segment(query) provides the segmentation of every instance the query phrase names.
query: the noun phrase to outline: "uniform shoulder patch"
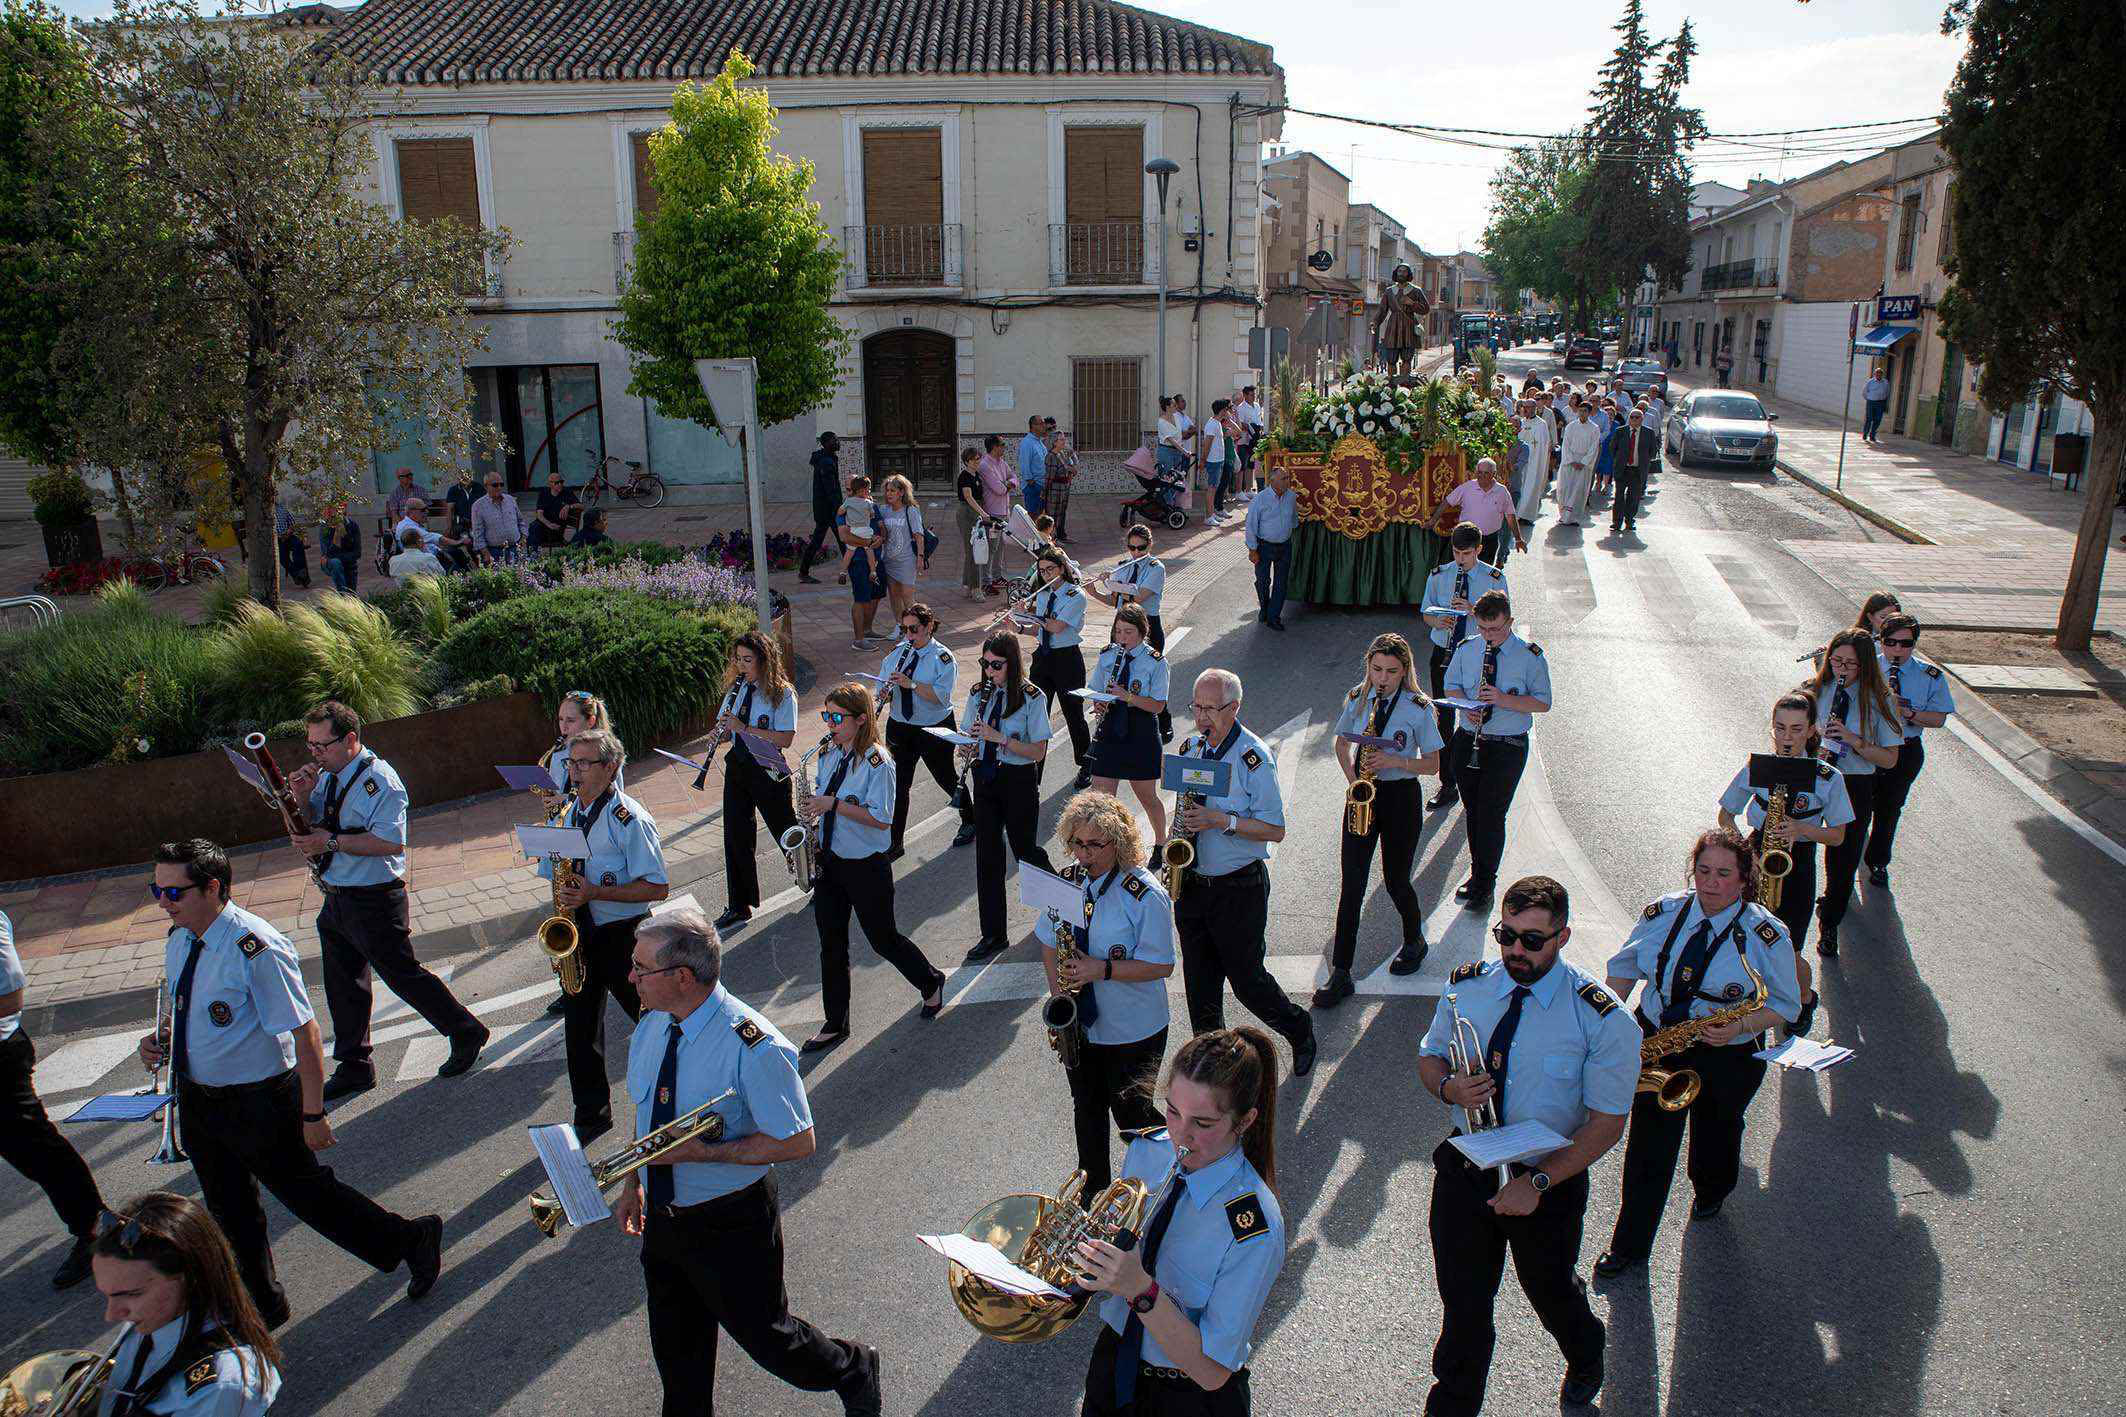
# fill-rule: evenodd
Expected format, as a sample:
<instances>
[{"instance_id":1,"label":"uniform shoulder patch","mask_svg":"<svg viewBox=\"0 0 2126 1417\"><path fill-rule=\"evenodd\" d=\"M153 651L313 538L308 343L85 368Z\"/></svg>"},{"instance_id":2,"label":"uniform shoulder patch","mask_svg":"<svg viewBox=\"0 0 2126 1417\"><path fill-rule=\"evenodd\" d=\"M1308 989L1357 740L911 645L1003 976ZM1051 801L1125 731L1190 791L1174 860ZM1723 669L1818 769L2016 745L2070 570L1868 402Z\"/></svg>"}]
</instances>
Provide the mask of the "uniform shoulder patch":
<instances>
[{"instance_id":1,"label":"uniform shoulder patch","mask_svg":"<svg viewBox=\"0 0 2126 1417\"><path fill-rule=\"evenodd\" d=\"M1657 919L1663 912L1663 902L1657 900L1648 904L1642 912L1642 919L1651 920Z\"/></svg>"},{"instance_id":2,"label":"uniform shoulder patch","mask_svg":"<svg viewBox=\"0 0 2126 1417\"><path fill-rule=\"evenodd\" d=\"M1082 881L1085 877L1085 868L1080 865L1073 863L1057 873L1061 878L1075 882Z\"/></svg>"},{"instance_id":3,"label":"uniform shoulder patch","mask_svg":"<svg viewBox=\"0 0 2126 1417\"><path fill-rule=\"evenodd\" d=\"M216 1357L210 1356L201 1359L190 1366L185 1372L186 1396L192 1396L213 1385L217 1381L218 1367Z\"/></svg>"},{"instance_id":4,"label":"uniform shoulder patch","mask_svg":"<svg viewBox=\"0 0 2126 1417\"><path fill-rule=\"evenodd\" d=\"M1226 1203L1225 1210L1235 1243L1247 1241L1268 1233L1267 1217L1256 1193L1251 1192Z\"/></svg>"},{"instance_id":5,"label":"uniform shoulder patch","mask_svg":"<svg viewBox=\"0 0 2126 1417\"><path fill-rule=\"evenodd\" d=\"M1463 963L1450 973L1450 982L1457 983L1480 977L1484 971L1484 964L1480 961Z\"/></svg>"},{"instance_id":6,"label":"uniform shoulder patch","mask_svg":"<svg viewBox=\"0 0 2126 1417\"><path fill-rule=\"evenodd\" d=\"M1125 877L1121 883L1125 892L1135 899L1143 899L1150 887L1150 882L1142 872L1138 870Z\"/></svg>"},{"instance_id":7,"label":"uniform shoulder patch","mask_svg":"<svg viewBox=\"0 0 2126 1417\"><path fill-rule=\"evenodd\" d=\"M370 776L364 778L364 787L367 794L373 796L377 794L380 790L377 782L374 776Z\"/></svg>"},{"instance_id":8,"label":"uniform shoulder patch","mask_svg":"<svg viewBox=\"0 0 2126 1417\"><path fill-rule=\"evenodd\" d=\"M623 825L629 824L633 819L633 815L628 808L623 805L616 805L613 810L614 820Z\"/></svg>"},{"instance_id":9,"label":"uniform shoulder patch","mask_svg":"<svg viewBox=\"0 0 2126 1417\"><path fill-rule=\"evenodd\" d=\"M1347 695L1347 701L1355 702L1360 699L1364 691L1364 685L1359 685L1352 688Z\"/></svg>"},{"instance_id":10,"label":"uniform shoulder patch","mask_svg":"<svg viewBox=\"0 0 2126 1417\"><path fill-rule=\"evenodd\" d=\"M267 948L266 942L255 933L247 932L237 942L239 948L246 959L254 958Z\"/></svg>"},{"instance_id":11,"label":"uniform shoulder patch","mask_svg":"<svg viewBox=\"0 0 2126 1417\"><path fill-rule=\"evenodd\" d=\"M1819 779L1826 780L1835 775L1837 770L1828 762L1818 761L1817 772Z\"/></svg>"},{"instance_id":12,"label":"uniform shoulder patch","mask_svg":"<svg viewBox=\"0 0 2126 1417\"><path fill-rule=\"evenodd\" d=\"M1781 932L1779 926L1770 920L1759 922L1755 932L1766 945L1776 944Z\"/></svg>"},{"instance_id":13,"label":"uniform shoulder patch","mask_svg":"<svg viewBox=\"0 0 2126 1417\"><path fill-rule=\"evenodd\" d=\"M874 767L884 766L886 762L885 753L875 745L867 751L867 761Z\"/></svg>"},{"instance_id":14,"label":"uniform shoulder patch","mask_svg":"<svg viewBox=\"0 0 2126 1417\"><path fill-rule=\"evenodd\" d=\"M1540 645L1532 641L1527 644L1528 651L1533 655L1540 657L1543 652Z\"/></svg>"},{"instance_id":15,"label":"uniform shoulder patch","mask_svg":"<svg viewBox=\"0 0 2126 1417\"><path fill-rule=\"evenodd\" d=\"M1252 771L1262 767L1264 760L1262 753L1258 749L1250 748L1242 754L1242 762Z\"/></svg>"},{"instance_id":16,"label":"uniform shoulder patch","mask_svg":"<svg viewBox=\"0 0 2126 1417\"><path fill-rule=\"evenodd\" d=\"M1151 659L1156 660L1163 659L1163 653L1158 647L1148 647L1148 652Z\"/></svg>"},{"instance_id":17,"label":"uniform shoulder patch","mask_svg":"<svg viewBox=\"0 0 2126 1417\"><path fill-rule=\"evenodd\" d=\"M1941 678L1943 674L1942 670L1938 665L1928 664L1924 666L1926 672L1929 677L1937 679Z\"/></svg>"},{"instance_id":18,"label":"uniform shoulder patch","mask_svg":"<svg viewBox=\"0 0 2126 1417\"><path fill-rule=\"evenodd\" d=\"M1598 1014L1606 1017L1618 1007L1617 1001L1602 984L1590 980L1580 985L1576 992L1581 998L1596 1010Z\"/></svg>"},{"instance_id":19,"label":"uniform shoulder patch","mask_svg":"<svg viewBox=\"0 0 2126 1417\"><path fill-rule=\"evenodd\" d=\"M741 1017L734 1022L733 1030L745 1046L749 1048L758 1044L768 1036L755 1020L749 1017Z\"/></svg>"},{"instance_id":20,"label":"uniform shoulder patch","mask_svg":"<svg viewBox=\"0 0 2126 1417\"><path fill-rule=\"evenodd\" d=\"M950 651L941 647L938 653L938 658L941 663L949 664L953 662L953 657Z\"/></svg>"}]
</instances>

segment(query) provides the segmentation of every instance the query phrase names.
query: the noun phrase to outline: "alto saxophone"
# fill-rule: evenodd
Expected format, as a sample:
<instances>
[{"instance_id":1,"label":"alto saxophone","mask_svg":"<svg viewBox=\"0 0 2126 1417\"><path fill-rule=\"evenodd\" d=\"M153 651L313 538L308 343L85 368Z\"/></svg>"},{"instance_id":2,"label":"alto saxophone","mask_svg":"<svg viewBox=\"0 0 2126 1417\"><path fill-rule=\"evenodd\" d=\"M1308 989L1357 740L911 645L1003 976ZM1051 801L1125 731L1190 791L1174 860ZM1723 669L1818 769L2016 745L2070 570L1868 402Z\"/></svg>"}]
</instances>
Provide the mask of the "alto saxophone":
<instances>
[{"instance_id":1,"label":"alto saxophone","mask_svg":"<svg viewBox=\"0 0 2126 1417\"><path fill-rule=\"evenodd\" d=\"M1360 765L1358 775L1347 787L1345 798L1345 828L1350 835L1362 837L1369 836L1373 829L1374 802L1377 792L1374 772L1367 759L1368 749L1362 747L1357 750Z\"/></svg>"},{"instance_id":2,"label":"alto saxophone","mask_svg":"<svg viewBox=\"0 0 2126 1417\"><path fill-rule=\"evenodd\" d=\"M1783 784L1772 789L1764 820L1759 830L1759 847L1756 863L1759 904L1775 912L1781 904L1784 880L1793 868L1792 850L1774 844L1774 833L1786 824L1790 790Z\"/></svg>"},{"instance_id":3,"label":"alto saxophone","mask_svg":"<svg viewBox=\"0 0 2126 1417\"><path fill-rule=\"evenodd\" d=\"M1066 987L1063 993L1050 996L1043 1004L1042 1021L1047 1030L1049 1042L1065 1069L1075 1069L1078 1065L1087 1027L1097 1018L1097 999L1086 986L1075 989ZM1054 951L1059 972L1066 962L1083 954L1075 945L1076 936L1071 927L1053 910L1050 915L1055 942Z\"/></svg>"},{"instance_id":4,"label":"alto saxophone","mask_svg":"<svg viewBox=\"0 0 2126 1417\"><path fill-rule=\"evenodd\" d=\"M1177 797L1174 830L1160 850L1164 885L1172 903L1179 903L1186 871L1192 866L1196 858L1193 833L1180 829L1178 825L1180 815L1191 806L1200 808L1208 802L1203 793L1183 792ZM1200 735L1195 742L1195 751L1202 752L1208 748L1207 740ZM1185 744L1183 756L1188 755Z\"/></svg>"},{"instance_id":5,"label":"alto saxophone","mask_svg":"<svg viewBox=\"0 0 2126 1417\"><path fill-rule=\"evenodd\" d=\"M1768 984L1749 963L1745 953L1738 947L1738 957L1755 990L1752 996L1700 1018L1688 1019L1655 1032L1643 1041L1641 1052L1642 1069L1635 1091L1655 1093L1658 1107L1669 1112L1687 1109L1700 1091L1701 1081L1697 1073L1689 1069L1665 1069L1654 1066L1662 1059L1682 1052L1698 1043L1706 1032L1742 1018L1764 1006L1769 994Z\"/></svg>"},{"instance_id":6,"label":"alto saxophone","mask_svg":"<svg viewBox=\"0 0 2126 1417\"><path fill-rule=\"evenodd\" d=\"M818 824L811 811L812 787L811 765L831 741L831 734L822 737L817 745L803 754L790 778L793 810L799 821L783 832L777 840L795 885L803 893L814 890L820 871Z\"/></svg>"},{"instance_id":7,"label":"alto saxophone","mask_svg":"<svg viewBox=\"0 0 2126 1417\"><path fill-rule=\"evenodd\" d=\"M549 857L551 865L551 893L552 913L541 921L535 930L535 939L550 963L564 994L580 994L587 980L587 971L581 949L581 932L571 909L562 904L563 889L579 879L585 862L554 855ZM575 805L574 793L557 798L549 816L549 826L562 821Z\"/></svg>"}]
</instances>

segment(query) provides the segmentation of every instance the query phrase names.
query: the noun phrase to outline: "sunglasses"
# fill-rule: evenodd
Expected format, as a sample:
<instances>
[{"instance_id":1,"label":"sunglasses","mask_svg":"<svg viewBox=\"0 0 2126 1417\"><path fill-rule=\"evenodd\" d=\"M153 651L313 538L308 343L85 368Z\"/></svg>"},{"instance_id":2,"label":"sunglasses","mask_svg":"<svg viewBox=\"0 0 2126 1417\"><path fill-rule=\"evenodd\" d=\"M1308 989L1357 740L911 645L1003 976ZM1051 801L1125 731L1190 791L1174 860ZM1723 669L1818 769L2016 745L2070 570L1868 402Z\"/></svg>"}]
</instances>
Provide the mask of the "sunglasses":
<instances>
[{"instance_id":1,"label":"sunglasses","mask_svg":"<svg viewBox=\"0 0 2126 1417\"><path fill-rule=\"evenodd\" d=\"M982 657L979 662L983 669L1003 669L1008 667L1007 661L999 658Z\"/></svg>"},{"instance_id":2,"label":"sunglasses","mask_svg":"<svg viewBox=\"0 0 2126 1417\"><path fill-rule=\"evenodd\" d=\"M1910 648L1916 646L1916 638L1897 638L1893 639L1883 639L1882 644L1887 647L1897 647Z\"/></svg>"},{"instance_id":3,"label":"sunglasses","mask_svg":"<svg viewBox=\"0 0 2126 1417\"><path fill-rule=\"evenodd\" d=\"M820 715L822 721L830 725L838 726L847 721L850 715L843 712L828 710L823 710Z\"/></svg>"},{"instance_id":4,"label":"sunglasses","mask_svg":"<svg viewBox=\"0 0 2126 1417\"><path fill-rule=\"evenodd\" d=\"M189 883L177 886L163 887L151 882L147 888L151 898L175 903L181 899L187 891L202 888L198 885Z\"/></svg>"},{"instance_id":5,"label":"sunglasses","mask_svg":"<svg viewBox=\"0 0 2126 1417\"><path fill-rule=\"evenodd\" d=\"M1072 850L1091 851L1098 850L1108 847L1110 843L1101 839L1086 839L1073 837L1067 842Z\"/></svg>"},{"instance_id":6,"label":"sunglasses","mask_svg":"<svg viewBox=\"0 0 2126 1417\"><path fill-rule=\"evenodd\" d=\"M1516 931L1501 923L1493 927L1492 934L1495 941L1503 948L1510 945L1516 945L1523 950L1531 953L1538 952L1561 932L1557 931L1544 932L1534 930Z\"/></svg>"},{"instance_id":7,"label":"sunglasses","mask_svg":"<svg viewBox=\"0 0 2126 1417\"><path fill-rule=\"evenodd\" d=\"M99 1240L115 1231L115 1240L111 1242L117 1251L114 1257L128 1259L142 1247L145 1238L141 1221L136 1217L128 1217L106 1208L99 1215L96 1232Z\"/></svg>"},{"instance_id":8,"label":"sunglasses","mask_svg":"<svg viewBox=\"0 0 2126 1417\"><path fill-rule=\"evenodd\" d=\"M911 635L917 633L924 627L919 623L909 623L899 626L903 633Z\"/></svg>"}]
</instances>

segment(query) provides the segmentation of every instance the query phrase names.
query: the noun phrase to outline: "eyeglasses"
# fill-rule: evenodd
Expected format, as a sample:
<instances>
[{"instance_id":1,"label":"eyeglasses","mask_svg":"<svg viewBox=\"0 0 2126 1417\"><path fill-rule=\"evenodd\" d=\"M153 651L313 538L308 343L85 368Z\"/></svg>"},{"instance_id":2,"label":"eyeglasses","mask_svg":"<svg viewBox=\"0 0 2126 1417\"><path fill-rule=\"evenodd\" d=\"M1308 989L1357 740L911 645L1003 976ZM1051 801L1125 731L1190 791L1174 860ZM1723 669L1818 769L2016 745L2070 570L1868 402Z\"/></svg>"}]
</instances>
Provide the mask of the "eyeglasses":
<instances>
[{"instance_id":1,"label":"eyeglasses","mask_svg":"<svg viewBox=\"0 0 2126 1417\"><path fill-rule=\"evenodd\" d=\"M151 898L175 903L180 900L187 891L201 888L198 884L192 883L177 886L163 887L151 882L147 888Z\"/></svg>"},{"instance_id":2,"label":"eyeglasses","mask_svg":"<svg viewBox=\"0 0 2126 1417\"><path fill-rule=\"evenodd\" d=\"M1526 952L1538 952L1561 931L1544 932L1535 930L1515 931L1501 922L1493 927L1492 934L1495 941L1503 948L1514 944Z\"/></svg>"},{"instance_id":3,"label":"eyeglasses","mask_svg":"<svg viewBox=\"0 0 2126 1417\"><path fill-rule=\"evenodd\" d=\"M1897 647L1910 648L1916 646L1916 638L1886 638L1881 643L1887 647Z\"/></svg>"},{"instance_id":4,"label":"eyeglasses","mask_svg":"<svg viewBox=\"0 0 2126 1417\"><path fill-rule=\"evenodd\" d=\"M324 740L306 739L306 745L311 754L319 754L352 734L342 733Z\"/></svg>"},{"instance_id":5,"label":"eyeglasses","mask_svg":"<svg viewBox=\"0 0 2126 1417\"><path fill-rule=\"evenodd\" d=\"M820 715L822 721L830 725L838 726L847 721L850 716L844 712L829 710L823 710Z\"/></svg>"},{"instance_id":6,"label":"eyeglasses","mask_svg":"<svg viewBox=\"0 0 2126 1417\"><path fill-rule=\"evenodd\" d=\"M987 669L1003 669L1008 667L1008 662L1000 658L993 658L984 656L979 661L982 668Z\"/></svg>"},{"instance_id":7,"label":"eyeglasses","mask_svg":"<svg viewBox=\"0 0 2126 1417\"><path fill-rule=\"evenodd\" d=\"M1107 847L1111 844L1103 839L1085 839L1072 836L1067 843L1072 850L1085 851L1096 851Z\"/></svg>"},{"instance_id":8,"label":"eyeglasses","mask_svg":"<svg viewBox=\"0 0 2126 1417\"><path fill-rule=\"evenodd\" d=\"M1223 703L1214 705L1209 705L1198 702L1192 702L1190 707L1197 716L1203 716L1219 712L1233 705Z\"/></svg>"},{"instance_id":9,"label":"eyeglasses","mask_svg":"<svg viewBox=\"0 0 2126 1417\"><path fill-rule=\"evenodd\" d=\"M578 758L571 756L567 761L567 765L571 770L596 768L603 765L602 760L598 758Z\"/></svg>"},{"instance_id":10,"label":"eyeglasses","mask_svg":"<svg viewBox=\"0 0 2126 1417\"><path fill-rule=\"evenodd\" d=\"M689 967L685 965L668 966L653 968L646 968L631 960L628 971L628 977L635 979L645 978Z\"/></svg>"}]
</instances>

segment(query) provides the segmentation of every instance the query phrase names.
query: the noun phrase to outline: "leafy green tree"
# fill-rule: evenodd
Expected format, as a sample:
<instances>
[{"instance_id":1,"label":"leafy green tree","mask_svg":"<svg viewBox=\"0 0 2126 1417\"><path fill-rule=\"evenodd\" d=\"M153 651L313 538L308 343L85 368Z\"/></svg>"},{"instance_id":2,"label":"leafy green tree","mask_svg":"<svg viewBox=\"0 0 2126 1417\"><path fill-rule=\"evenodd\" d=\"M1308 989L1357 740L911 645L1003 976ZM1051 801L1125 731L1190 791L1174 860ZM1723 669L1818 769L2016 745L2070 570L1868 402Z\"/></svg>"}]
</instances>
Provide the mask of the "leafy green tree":
<instances>
[{"instance_id":1,"label":"leafy green tree","mask_svg":"<svg viewBox=\"0 0 2126 1417\"><path fill-rule=\"evenodd\" d=\"M664 413L713 426L714 418L693 366L696 359L752 356L758 363L758 414L765 424L785 421L824 402L836 387L839 365L850 338L827 307L841 277L843 258L809 193L814 166L773 152L774 110L763 90L739 88L753 66L734 49L719 76L706 86L688 82L673 94L671 125L649 138L650 166L658 200L654 212L638 218L633 274L621 296L614 337L638 357L628 392L654 399Z\"/></svg>"},{"instance_id":2,"label":"leafy green tree","mask_svg":"<svg viewBox=\"0 0 2126 1417\"><path fill-rule=\"evenodd\" d=\"M2126 147L2126 94L2118 80L2126 65L2126 28L2111 0L1959 0L1945 14L1945 33L1965 32L1968 45L1947 93L1941 142L1954 162L1952 285L1940 304L1944 333L1981 366L1979 390L1988 403L2002 408L2040 391L2073 396L2090 408L2095 423L2085 476L2085 503L2056 628L2056 643L2063 651L2089 650L2126 445L2126 282L2120 279L2118 225L2126 206L2126 168L2111 157Z\"/></svg>"},{"instance_id":3,"label":"leafy green tree","mask_svg":"<svg viewBox=\"0 0 2126 1417\"><path fill-rule=\"evenodd\" d=\"M1579 192L1589 172L1575 139L1561 138L1514 150L1491 182L1492 203L1489 220L1479 244L1486 264L1499 276L1503 289L1528 289L1570 311L1582 312L1591 299L1572 257L1586 239L1585 221L1576 208Z\"/></svg>"}]
</instances>

